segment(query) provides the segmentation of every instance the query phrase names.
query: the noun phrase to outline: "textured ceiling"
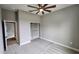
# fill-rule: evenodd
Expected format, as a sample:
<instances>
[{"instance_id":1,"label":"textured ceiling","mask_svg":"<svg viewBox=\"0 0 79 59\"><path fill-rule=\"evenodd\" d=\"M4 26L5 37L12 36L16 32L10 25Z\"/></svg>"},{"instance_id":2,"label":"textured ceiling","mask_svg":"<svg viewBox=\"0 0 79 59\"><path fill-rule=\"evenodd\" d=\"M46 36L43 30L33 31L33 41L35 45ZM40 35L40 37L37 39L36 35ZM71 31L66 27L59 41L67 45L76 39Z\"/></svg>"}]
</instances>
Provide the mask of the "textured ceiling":
<instances>
[{"instance_id":1,"label":"textured ceiling","mask_svg":"<svg viewBox=\"0 0 79 59\"><path fill-rule=\"evenodd\" d=\"M15 11L17 10L21 10L29 12L29 10L34 10L34 8L27 7L27 4L0 4L0 8L2 8ZM72 5L73 4L56 4L56 8L52 8L48 9L53 11L52 12L56 11L60 9L68 7ZM30 4L30 5L34 6L38 6L35 4ZM34 12L30 12L34 14L37 12L35 11ZM38 15L42 15L40 12ZM54 4L50 4L48 6L52 5ZM46 15L48 12L45 12Z\"/></svg>"}]
</instances>

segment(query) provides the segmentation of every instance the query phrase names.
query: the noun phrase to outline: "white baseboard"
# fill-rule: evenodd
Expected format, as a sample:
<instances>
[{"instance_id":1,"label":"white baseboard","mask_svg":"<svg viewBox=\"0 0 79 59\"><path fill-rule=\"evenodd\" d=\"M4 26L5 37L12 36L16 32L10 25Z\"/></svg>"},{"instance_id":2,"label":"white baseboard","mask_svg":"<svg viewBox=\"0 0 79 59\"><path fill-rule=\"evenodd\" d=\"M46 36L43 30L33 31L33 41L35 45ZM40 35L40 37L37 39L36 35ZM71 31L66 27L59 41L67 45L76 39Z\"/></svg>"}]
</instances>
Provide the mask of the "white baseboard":
<instances>
[{"instance_id":1,"label":"white baseboard","mask_svg":"<svg viewBox=\"0 0 79 59\"><path fill-rule=\"evenodd\" d=\"M79 49L75 48L62 44L61 43L50 40L46 39L47 38L40 37L40 39L43 39L48 41L59 45L65 47L73 50L79 52Z\"/></svg>"},{"instance_id":2,"label":"white baseboard","mask_svg":"<svg viewBox=\"0 0 79 59\"><path fill-rule=\"evenodd\" d=\"M32 40L40 38L38 37L34 37L36 38L32 38Z\"/></svg>"},{"instance_id":3,"label":"white baseboard","mask_svg":"<svg viewBox=\"0 0 79 59\"><path fill-rule=\"evenodd\" d=\"M21 46L27 44L31 42L31 40L24 42L19 45Z\"/></svg>"}]
</instances>

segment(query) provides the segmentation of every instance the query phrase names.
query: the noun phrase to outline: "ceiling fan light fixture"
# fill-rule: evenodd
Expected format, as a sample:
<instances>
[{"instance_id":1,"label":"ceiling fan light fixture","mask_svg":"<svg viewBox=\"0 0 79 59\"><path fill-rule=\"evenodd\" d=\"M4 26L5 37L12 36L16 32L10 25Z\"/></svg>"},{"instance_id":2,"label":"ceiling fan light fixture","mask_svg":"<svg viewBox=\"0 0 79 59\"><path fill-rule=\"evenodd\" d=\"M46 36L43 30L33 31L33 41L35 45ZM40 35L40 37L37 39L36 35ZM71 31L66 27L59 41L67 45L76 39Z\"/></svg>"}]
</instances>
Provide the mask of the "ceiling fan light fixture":
<instances>
[{"instance_id":1,"label":"ceiling fan light fixture","mask_svg":"<svg viewBox=\"0 0 79 59\"><path fill-rule=\"evenodd\" d=\"M40 9L40 12L45 11L42 9Z\"/></svg>"},{"instance_id":2,"label":"ceiling fan light fixture","mask_svg":"<svg viewBox=\"0 0 79 59\"><path fill-rule=\"evenodd\" d=\"M41 14L45 14L45 12L49 12L53 11L48 9L52 8L56 8L56 5L47 6L49 5L47 4L42 5L44 4L37 4L38 6L39 7L28 5L28 7L35 8L37 10L33 10L29 11L32 12L36 11L36 14L43 13Z\"/></svg>"}]
</instances>

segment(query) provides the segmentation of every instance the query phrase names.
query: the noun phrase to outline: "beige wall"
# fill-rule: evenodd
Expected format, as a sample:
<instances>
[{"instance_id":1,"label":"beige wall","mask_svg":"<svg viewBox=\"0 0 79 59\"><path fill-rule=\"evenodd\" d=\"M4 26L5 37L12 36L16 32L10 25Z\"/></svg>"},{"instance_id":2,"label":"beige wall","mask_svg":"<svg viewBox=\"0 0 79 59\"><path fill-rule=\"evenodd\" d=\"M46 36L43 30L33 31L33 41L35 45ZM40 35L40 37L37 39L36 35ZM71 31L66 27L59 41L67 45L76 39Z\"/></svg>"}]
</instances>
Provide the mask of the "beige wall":
<instances>
[{"instance_id":1,"label":"beige wall","mask_svg":"<svg viewBox=\"0 0 79 59\"><path fill-rule=\"evenodd\" d=\"M3 20L16 20L16 16L14 11L6 10L7 9L2 9L2 16Z\"/></svg>"},{"instance_id":2,"label":"beige wall","mask_svg":"<svg viewBox=\"0 0 79 59\"><path fill-rule=\"evenodd\" d=\"M14 11L6 10L7 9L2 9L2 14L3 20L8 20L17 21L18 29L18 33L16 33L20 35L18 36L19 38L20 44L22 44L26 43L26 42L31 40L31 32L30 29L31 31L30 25L31 21L33 23L39 23L40 21L40 16L38 16L34 14L29 13L22 11L18 11L18 15L16 16ZM19 19L16 18L17 16L18 18Z\"/></svg>"},{"instance_id":3,"label":"beige wall","mask_svg":"<svg viewBox=\"0 0 79 59\"><path fill-rule=\"evenodd\" d=\"M2 31L2 26L1 19L2 21L1 12L1 8L0 10L0 54L2 54L4 49L3 48L3 42Z\"/></svg>"},{"instance_id":4,"label":"beige wall","mask_svg":"<svg viewBox=\"0 0 79 59\"><path fill-rule=\"evenodd\" d=\"M16 19L16 15L15 11L8 10L6 9L2 9L2 20L4 20L14 22L15 20L16 23L16 27L17 25ZM15 33L11 31L10 30L12 30L13 26L12 28L9 26L7 26L9 30L8 30L8 31L10 35L8 36L13 36L11 35ZM16 39L18 43L18 41L20 39ZM17 30L17 28L15 29ZM15 32L17 33L17 31ZM15 35L17 36L17 34Z\"/></svg>"},{"instance_id":5,"label":"beige wall","mask_svg":"<svg viewBox=\"0 0 79 59\"><path fill-rule=\"evenodd\" d=\"M76 48L79 48L79 25L78 27L79 23L79 5L73 5L75 6L68 7L57 11L43 16L41 18L41 22L40 20L41 25L41 29L40 34L41 32L40 36L43 38L45 38L49 40L57 42L62 44Z\"/></svg>"},{"instance_id":6,"label":"beige wall","mask_svg":"<svg viewBox=\"0 0 79 59\"><path fill-rule=\"evenodd\" d=\"M41 26L40 36L49 40L50 40L61 43L62 44L70 46L75 48L79 48L79 43L78 45L79 39L79 35L78 37L79 33L79 25L78 27L79 23L78 25L79 21L79 5L75 5L70 7L69 7L56 11L56 12L45 15L40 18L41 17L30 13L29 13L19 10L18 15L18 20L19 28L18 26L19 30L19 35L20 43L21 45L26 43L31 40L31 33L30 29L31 31L30 24L32 22L37 23L42 23L40 24ZM15 13L13 11L3 10L2 9L3 13L2 11L3 16L2 14L4 20L15 20L16 16L15 18ZM40 21L41 19L41 22Z\"/></svg>"},{"instance_id":7,"label":"beige wall","mask_svg":"<svg viewBox=\"0 0 79 59\"><path fill-rule=\"evenodd\" d=\"M18 17L19 29L19 33L20 45L22 45L28 43L30 40L31 42L32 37L31 39L31 30L30 25L31 21L33 23L40 23L40 17L34 14L31 14L23 11L19 11L18 14L19 16Z\"/></svg>"}]
</instances>

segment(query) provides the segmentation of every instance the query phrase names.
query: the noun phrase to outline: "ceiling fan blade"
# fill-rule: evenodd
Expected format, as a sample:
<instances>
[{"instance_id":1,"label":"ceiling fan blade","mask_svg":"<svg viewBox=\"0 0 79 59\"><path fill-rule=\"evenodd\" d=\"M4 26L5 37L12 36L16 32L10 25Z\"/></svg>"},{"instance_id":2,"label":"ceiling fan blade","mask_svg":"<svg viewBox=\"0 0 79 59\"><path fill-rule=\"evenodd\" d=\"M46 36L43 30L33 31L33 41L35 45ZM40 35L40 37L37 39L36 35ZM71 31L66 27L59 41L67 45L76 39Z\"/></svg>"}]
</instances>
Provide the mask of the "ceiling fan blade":
<instances>
[{"instance_id":1,"label":"ceiling fan blade","mask_svg":"<svg viewBox=\"0 0 79 59\"><path fill-rule=\"evenodd\" d=\"M42 11L42 14L44 14L44 11Z\"/></svg>"},{"instance_id":2,"label":"ceiling fan blade","mask_svg":"<svg viewBox=\"0 0 79 59\"><path fill-rule=\"evenodd\" d=\"M29 12L38 11L36 10L29 10Z\"/></svg>"},{"instance_id":3,"label":"ceiling fan blade","mask_svg":"<svg viewBox=\"0 0 79 59\"><path fill-rule=\"evenodd\" d=\"M43 11L51 12L51 10L45 10Z\"/></svg>"},{"instance_id":4,"label":"ceiling fan blade","mask_svg":"<svg viewBox=\"0 0 79 59\"><path fill-rule=\"evenodd\" d=\"M38 4L39 7L42 7L42 4Z\"/></svg>"},{"instance_id":5,"label":"ceiling fan blade","mask_svg":"<svg viewBox=\"0 0 79 59\"><path fill-rule=\"evenodd\" d=\"M35 13L38 14L40 12L38 11Z\"/></svg>"},{"instance_id":6,"label":"ceiling fan blade","mask_svg":"<svg viewBox=\"0 0 79 59\"><path fill-rule=\"evenodd\" d=\"M51 6L49 6L44 9L52 8L55 8L57 6L55 5Z\"/></svg>"},{"instance_id":7,"label":"ceiling fan blade","mask_svg":"<svg viewBox=\"0 0 79 59\"><path fill-rule=\"evenodd\" d=\"M49 4L44 4L43 8L44 7L45 7Z\"/></svg>"},{"instance_id":8,"label":"ceiling fan blade","mask_svg":"<svg viewBox=\"0 0 79 59\"><path fill-rule=\"evenodd\" d=\"M39 8L34 6L29 5L27 5L28 7L37 8Z\"/></svg>"}]
</instances>

